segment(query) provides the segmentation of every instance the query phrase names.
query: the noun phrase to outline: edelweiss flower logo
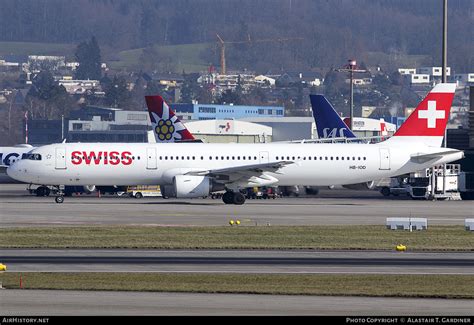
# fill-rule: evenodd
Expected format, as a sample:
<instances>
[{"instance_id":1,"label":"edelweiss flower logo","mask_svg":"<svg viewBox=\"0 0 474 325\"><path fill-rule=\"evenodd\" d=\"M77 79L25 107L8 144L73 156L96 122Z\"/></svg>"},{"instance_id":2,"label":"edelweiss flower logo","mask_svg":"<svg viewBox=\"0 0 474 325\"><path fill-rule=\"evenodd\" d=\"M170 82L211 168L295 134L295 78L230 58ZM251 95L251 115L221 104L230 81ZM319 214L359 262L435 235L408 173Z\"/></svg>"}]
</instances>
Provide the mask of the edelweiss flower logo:
<instances>
[{"instance_id":1,"label":"edelweiss flower logo","mask_svg":"<svg viewBox=\"0 0 474 325\"><path fill-rule=\"evenodd\" d=\"M178 119L175 115L170 117L170 110L167 104L163 104L163 113L161 117L155 112L150 112L153 118L152 122L153 130L157 133L158 139L164 142L173 142L177 140L181 140L182 138L180 131L185 130L184 126Z\"/></svg>"},{"instance_id":2,"label":"edelweiss flower logo","mask_svg":"<svg viewBox=\"0 0 474 325\"><path fill-rule=\"evenodd\" d=\"M158 124L155 128L155 132L157 133L160 140L170 140L173 135L175 129L170 119L166 120L159 120Z\"/></svg>"}]
</instances>

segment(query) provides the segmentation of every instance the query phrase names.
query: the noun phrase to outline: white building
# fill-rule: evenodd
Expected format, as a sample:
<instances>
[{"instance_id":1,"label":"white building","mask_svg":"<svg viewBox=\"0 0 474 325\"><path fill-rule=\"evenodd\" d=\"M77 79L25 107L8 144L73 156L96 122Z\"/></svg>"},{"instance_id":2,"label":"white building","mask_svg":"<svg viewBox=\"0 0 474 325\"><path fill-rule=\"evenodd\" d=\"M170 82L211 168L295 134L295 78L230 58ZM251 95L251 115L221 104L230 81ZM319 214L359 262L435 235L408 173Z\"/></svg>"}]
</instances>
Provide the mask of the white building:
<instances>
[{"instance_id":1,"label":"white building","mask_svg":"<svg viewBox=\"0 0 474 325\"><path fill-rule=\"evenodd\" d=\"M372 78L354 78L353 80L353 84L355 85L359 85L363 86L364 85L368 85L372 84ZM350 79L346 79L346 83L350 83Z\"/></svg>"},{"instance_id":2,"label":"white building","mask_svg":"<svg viewBox=\"0 0 474 325\"><path fill-rule=\"evenodd\" d=\"M378 119L369 118L361 117L354 117L353 130L352 130L355 135L359 137L364 137L381 136L381 121ZM396 125L388 122L384 122L386 130L388 134L386 135L392 135L396 130ZM345 117L344 121L348 126L350 122L350 117Z\"/></svg>"},{"instance_id":3,"label":"white building","mask_svg":"<svg viewBox=\"0 0 474 325\"><path fill-rule=\"evenodd\" d=\"M466 73L464 74L455 74L454 76L454 80L459 86L463 86L469 83L474 83L474 73Z\"/></svg>"},{"instance_id":4,"label":"white building","mask_svg":"<svg viewBox=\"0 0 474 325\"><path fill-rule=\"evenodd\" d=\"M430 75L428 74L407 74L403 76L408 80L410 84L429 84L430 80Z\"/></svg>"},{"instance_id":5,"label":"white building","mask_svg":"<svg viewBox=\"0 0 474 325\"><path fill-rule=\"evenodd\" d=\"M246 117L239 120L265 125L272 128L272 142L281 141L287 141L309 139L317 138L316 125L313 117L277 117L279 118L271 117Z\"/></svg>"},{"instance_id":6,"label":"white building","mask_svg":"<svg viewBox=\"0 0 474 325\"><path fill-rule=\"evenodd\" d=\"M65 56L55 56L33 55L28 55L28 62L26 66L27 72L38 73L44 70L54 71L66 66L65 60Z\"/></svg>"},{"instance_id":7,"label":"white building","mask_svg":"<svg viewBox=\"0 0 474 325\"><path fill-rule=\"evenodd\" d=\"M75 80L71 78L73 77L63 77L65 78L59 80L59 85L60 85L64 86L68 94L83 94L87 92L87 91L91 91L100 90L100 81L96 80Z\"/></svg>"},{"instance_id":8,"label":"white building","mask_svg":"<svg viewBox=\"0 0 474 325\"><path fill-rule=\"evenodd\" d=\"M276 79L268 77L264 75L258 75L260 76L256 76L255 79L256 83L263 86L266 84L270 86L275 86L276 80Z\"/></svg>"},{"instance_id":9,"label":"white building","mask_svg":"<svg viewBox=\"0 0 474 325\"><path fill-rule=\"evenodd\" d=\"M201 120L197 121L190 121L185 123L187 129L197 138L209 143L264 143L272 141L272 127L267 126L255 123L237 120Z\"/></svg>"},{"instance_id":10,"label":"white building","mask_svg":"<svg viewBox=\"0 0 474 325\"><path fill-rule=\"evenodd\" d=\"M442 75L442 67L422 67L417 70L418 74L427 74L433 77L441 77ZM446 76L450 76L450 67L446 67Z\"/></svg>"},{"instance_id":11,"label":"white building","mask_svg":"<svg viewBox=\"0 0 474 325\"><path fill-rule=\"evenodd\" d=\"M401 75L411 75L416 74L416 69L414 68L399 68L398 71Z\"/></svg>"}]
</instances>

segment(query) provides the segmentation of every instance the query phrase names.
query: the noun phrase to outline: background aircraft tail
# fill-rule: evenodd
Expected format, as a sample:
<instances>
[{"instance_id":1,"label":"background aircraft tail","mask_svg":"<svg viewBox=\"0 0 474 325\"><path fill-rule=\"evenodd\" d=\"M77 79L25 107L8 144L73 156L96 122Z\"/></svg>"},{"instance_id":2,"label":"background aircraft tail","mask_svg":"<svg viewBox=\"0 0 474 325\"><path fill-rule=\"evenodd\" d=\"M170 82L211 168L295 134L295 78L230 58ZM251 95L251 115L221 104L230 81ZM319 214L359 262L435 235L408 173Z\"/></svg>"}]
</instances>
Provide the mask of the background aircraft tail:
<instances>
[{"instance_id":1,"label":"background aircraft tail","mask_svg":"<svg viewBox=\"0 0 474 325\"><path fill-rule=\"evenodd\" d=\"M387 142L422 142L428 146L439 147L441 146L445 131L449 118L451 107L455 92L456 84L452 83L440 83L435 86L427 95L408 118Z\"/></svg>"},{"instance_id":2,"label":"background aircraft tail","mask_svg":"<svg viewBox=\"0 0 474 325\"><path fill-rule=\"evenodd\" d=\"M157 143L162 142L167 142L190 141L196 140L194 136L188 131L184 125L170 108L161 96L145 96L146 101L155 137Z\"/></svg>"},{"instance_id":3,"label":"background aircraft tail","mask_svg":"<svg viewBox=\"0 0 474 325\"><path fill-rule=\"evenodd\" d=\"M310 95L311 104L314 118L316 123L318 135L319 138L339 138L343 137L350 138L354 138L356 137L352 131L346 125L330 103L323 95Z\"/></svg>"}]
</instances>

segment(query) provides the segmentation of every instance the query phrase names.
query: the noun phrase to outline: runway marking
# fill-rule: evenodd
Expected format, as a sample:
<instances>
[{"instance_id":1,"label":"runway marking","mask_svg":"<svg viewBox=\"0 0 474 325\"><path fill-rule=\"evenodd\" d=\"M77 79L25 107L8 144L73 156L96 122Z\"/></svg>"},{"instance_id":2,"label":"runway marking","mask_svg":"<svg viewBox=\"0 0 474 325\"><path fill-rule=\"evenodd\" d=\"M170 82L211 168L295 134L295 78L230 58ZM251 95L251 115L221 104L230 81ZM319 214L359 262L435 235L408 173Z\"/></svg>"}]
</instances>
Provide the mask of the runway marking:
<instances>
[{"instance_id":1,"label":"runway marking","mask_svg":"<svg viewBox=\"0 0 474 325\"><path fill-rule=\"evenodd\" d=\"M377 271L353 271L355 270L347 271L250 271L218 271L214 270L210 271L196 270L186 270L182 271L176 270L75 270L71 271L65 270L54 270L34 271L22 269L10 270L10 272L41 273L166 273L189 274L195 273L202 274L303 274L301 275L310 274L353 274L362 275L366 274L385 275L474 275L474 270L472 273L450 272L425 272L421 271L405 272L397 272L389 271L391 272Z\"/></svg>"}]
</instances>

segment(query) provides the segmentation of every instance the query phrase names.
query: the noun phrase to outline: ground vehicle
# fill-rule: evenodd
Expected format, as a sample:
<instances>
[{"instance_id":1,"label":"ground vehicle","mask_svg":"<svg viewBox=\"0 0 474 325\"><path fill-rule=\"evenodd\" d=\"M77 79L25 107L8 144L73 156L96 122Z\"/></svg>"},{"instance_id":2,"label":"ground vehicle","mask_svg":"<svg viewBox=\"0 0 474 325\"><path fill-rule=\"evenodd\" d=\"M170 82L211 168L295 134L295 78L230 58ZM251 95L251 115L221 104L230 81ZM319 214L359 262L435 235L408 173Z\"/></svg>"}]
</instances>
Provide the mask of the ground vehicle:
<instances>
[{"instance_id":1,"label":"ground vehicle","mask_svg":"<svg viewBox=\"0 0 474 325\"><path fill-rule=\"evenodd\" d=\"M390 185L381 188L381 193L385 196L393 195L395 196L402 195L407 195L414 199L459 199L459 188L458 183L462 182L464 173L460 173L460 164L446 164L446 167L440 166L435 166L434 171L435 175L434 180L434 193L432 193L432 180L431 169L429 168L397 177L391 178ZM446 177L442 176L445 172L446 169ZM446 185L442 185L445 180Z\"/></svg>"},{"instance_id":2,"label":"ground vehicle","mask_svg":"<svg viewBox=\"0 0 474 325\"><path fill-rule=\"evenodd\" d=\"M138 199L142 198L143 197L153 197L162 196L161 190L159 185L138 185L136 186L130 186L127 188L127 192L130 197L134 197Z\"/></svg>"}]
</instances>

